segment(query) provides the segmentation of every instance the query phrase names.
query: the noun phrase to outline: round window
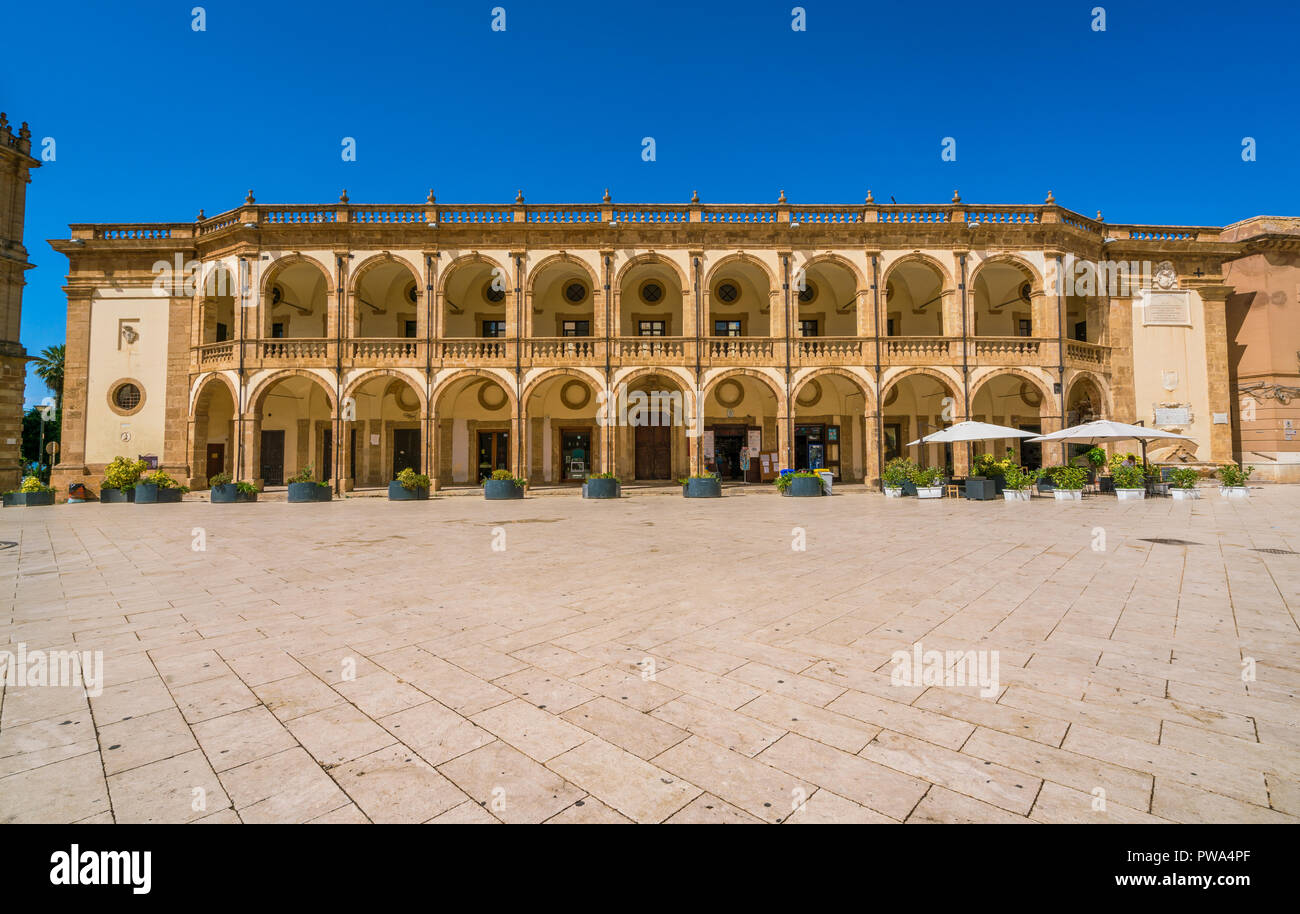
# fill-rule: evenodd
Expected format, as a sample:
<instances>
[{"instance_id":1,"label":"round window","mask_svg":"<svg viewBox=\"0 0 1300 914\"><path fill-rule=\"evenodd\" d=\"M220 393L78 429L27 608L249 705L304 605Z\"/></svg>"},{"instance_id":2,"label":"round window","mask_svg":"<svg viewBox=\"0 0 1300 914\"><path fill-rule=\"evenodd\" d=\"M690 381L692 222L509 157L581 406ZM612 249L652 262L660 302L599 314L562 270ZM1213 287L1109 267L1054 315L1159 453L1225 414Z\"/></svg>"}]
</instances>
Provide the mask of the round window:
<instances>
[{"instance_id":1,"label":"round window","mask_svg":"<svg viewBox=\"0 0 1300 914\"><path fill-rule=\"evenodd\" d=\"M716 294L719 300L724 303L734 303L740 298L740 289L736 284L730 281L724 281L717 286Z\"/></svg>"},{"instance_id":2,"label":"round window","mask_svg":"<svg viewBox=\"0 0 1300 914\"><path fill-rule=\"evenodd\" d=\"M489 282L484 286L483 297L488 301L494 303L499 303L503 301L505 297L505 289L499 287L493 282Z\"/></svg>"},{"instance_id":3,"label":"round window","mask_svg":"<svg viewBox=\"0 0 1300 914\"><path fill-rule=\"evenodd\" d=\"M135 384L127 383L119 386L114 393L114 402L121 410L132 410L139 405L141 398L140 390Z\"/></svg>"},{"instance_id":4,"label":"round window","mask_svg":"<svg viewBox=\"0 0 1300 914\"><path fill-rule=\"evenodd\" d=\"M803 287L799 290L798 297L800 302L804 304L812 303L818 297L818 290L816 284L809 280L805 280Z\"/></svg>"},{"instance_id":5,"label":"round window","mask_svg":"<svg viewBox=\"0 0 1300 914\"><path fill-rule=\"evenodd\" d=\"M567 284L564 290L565 299L574 304L582 302L586 298L587 294L586 286L582 282L575 281Z\"/></svg>"},{"instance_id":6,"label":"round window","mask_svg":"<svg viewBox=\"0 0 1300 914\"><path fill-rule=\"evenodd\" d=\"M641 298L647 303L653 304L662 300L664 293L663 287L656 281L648 281L641 286Z\"/></svg>"},{"instance_id":7,"label":"round window","mask_svg":"<svg viewBox=\"0 0 1300 914\"><path fill-rule=\"evenodd\" d=\"M417 303L417 295L415 283L411 283L406 290L406 297L409 302L413 303Z\"/></svg>"}]
</instances>

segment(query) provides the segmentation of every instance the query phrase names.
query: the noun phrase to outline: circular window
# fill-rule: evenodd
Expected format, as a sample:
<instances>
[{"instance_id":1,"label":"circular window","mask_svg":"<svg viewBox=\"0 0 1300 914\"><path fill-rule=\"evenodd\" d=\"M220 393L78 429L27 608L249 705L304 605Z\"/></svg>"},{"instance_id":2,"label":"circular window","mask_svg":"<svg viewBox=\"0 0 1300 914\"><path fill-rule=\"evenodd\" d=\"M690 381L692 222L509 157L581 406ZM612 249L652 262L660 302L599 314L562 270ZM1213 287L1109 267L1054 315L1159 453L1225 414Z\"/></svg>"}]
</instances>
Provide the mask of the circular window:
<instances>
[{"instance_id":1,"label":"circular window","mask_svg":"<svg viewBox=\"0 0 1300 914\"><path fill-rule=\"evenodd\" d=\"M740 289L734 282L728 281L724 281L718 285L715 293L719 300L724 303L733 303L739 300L740 296Z\"/></svg>"},{"instance_id":2,"label":"circular window","mask_svg":"<svg viewBox=\"0 0 1300 914\"><path fill-rule=\"evenodd\" d=\"M483 292L484 299L493 303L499 303L503 301L505 297L505 289L498 287L495 283L490 281L485 286Z\"/></svg>"},{"instance_id":3,"label":"circular window","mask_svg":"<svg viewBox=\"0 0 1300 914\"><path fill-rule=\"evenodd\" d=\"M406 290L406 297L409 302L413 303L417 303L417 295L415 283L411 283Z\"/></svg>"},{"instance_id":4,"label":"circular window","mask_svg":"<svg viewBox=\"0 0 1300 914\"><path fill-rule=\"evenodd\" d=\"M564 293L565 298L571 303L577 304L583 301L587 296L587 289L585 285L577 280L569 283L565 286Z\"/></svg>"},{"instance_id":5,"label":"circular window","mask_svg":"<svg viewBox=\"0 0 1300 914\"><path fill-rule=\"evenodd\" d=\"M123 379L110 386L108 397L108 402L111 409L119 415L134 415L142 409L145 398L143 388L136 379Z\"/></svg>"},{"instance_id":6,"label":"circular window","mask_svg":"<svg viewBox=\"0 0 1300 914\"><path fill-rule=\"evenodd\" d=\"M798 294L799 303L808 304L814 302L818 296L819 291L815 283L807 279Z\"/></svg>"},{"instance_id":7,"label":"circular window","mask_svg":"<svg viewBox=\"0 0 1300 914\"><path fill-rule=\"evenodd\" d=\"M581 381L573 380L564 384L560 392L560 399L566 407L572 410L577 410L587 405L591 398L591 391L588 385Z\"/></svg>"},{"instance_id":8,"label":"circular window","mask_svg":"<svg viewBox=\"0 0 1300 914\"><path fill-rule=\"evenodd\" d=\"M715 397L720 405L728 409L738 406L744 400L744 388L738 380L728 379L719 383L715 393Z\"/></svg>"},{"instance_id":9,"label":"circular window","mask_svg":"<svg viewBox=\"0 0 1300 914\"><path fill-rule=\"evenodd\" d=\"M641 285L640 294L643 301L650 304L654 304L659 302L663 299L664 293L663 287L658 281L650 280Z\"/></svg>"}]
</instances>

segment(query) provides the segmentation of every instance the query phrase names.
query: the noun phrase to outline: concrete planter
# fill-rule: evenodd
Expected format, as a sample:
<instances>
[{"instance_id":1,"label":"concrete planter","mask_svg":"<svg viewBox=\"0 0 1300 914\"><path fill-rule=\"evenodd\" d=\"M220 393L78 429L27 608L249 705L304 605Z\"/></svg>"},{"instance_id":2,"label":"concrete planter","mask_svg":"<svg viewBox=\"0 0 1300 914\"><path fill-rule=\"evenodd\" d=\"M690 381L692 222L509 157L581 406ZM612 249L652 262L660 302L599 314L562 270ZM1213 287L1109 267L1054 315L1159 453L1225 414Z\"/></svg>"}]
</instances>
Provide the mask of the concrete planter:
<instances>
[{"instance_id":1,"label":"concrete planter","mask_svg":"<svg viewBox=\"0 0 1300 914\"><path fill-rule=\"evenodd\" d=\"M688 498L717 498L722 496L720 479L714 478L690 478L683 487L683 495Z\"/></svg>"},{"instance_id":2,"label":"concrete planter","mask_svg":"<svg viewBox=\"0 0 1300 914\"><path fill-rule=\"evenodd\" d=\"M135 486L134 495L135 504L181 503L183 492L178 488L164 488L152 483L140 482Z\"/></svg>"},{"instance_id":3,"label":"concrete planter","mask_svg":"<svg viewBox=\"0 0 1300 914\"><path fill-rule=\"evenodd\" d=\"M621 497L621 487L618 479L608 478L593 478L587 480L583 486L583 497L590 499L616 499Z\"/></svg>"},{"instance_id":4,"label":"concrete planter","mask_svg":"<svg viewBox=\"0 0 1300 914\"><path fill-rule=\"evenodd\" d=\"M5 507L45 506L54 505L54 492L40 492L32 493L12 492L3 494L3 503Z\"/></svg>"},{"instance_id":5,"label":"concrete planter","mask_svg":"<svg viewBox=\"0 0 1300 914\"><path fill-rule=\"evenodd\" d=\"M1244 499L1249 497L1249 491L1247 487L1243 486L1220 486L1219 491L1221 496L1230 499Z\"/></svg>"},{"instance_id":6,"label":"concrete planter","mask_svg":"<svg viewBox=\"0 0 1300 914\"><path fill-rule=\"evenodd\" d=\"M934 499L941 498L943 494L943 485L936 485L932 486L916 486L916 497L924 499Z\"/></svg>"},{"instance_id":7,"label":"concrete planter","mask_svg":"<svg viewBox=\"0 0 1300 914\"><path fill-rule=\"evenodd\" d=\"M325 501L332 501L332 491L328 486L320 485L315 482L288 483L288 494L287 499L289 503L301 503Z\"/></svg>"},{"instance_id":8,"label":"concrete planter","mask_svg":"<svg viewBox=\"0 0 1300 914\"><path fill-rule=\"evenodd\" d=\"M1032 496L1032 489L1004 489L1002 493L1005 501L1030 501Z\"/></svg>"},{"instance_id":9,"label":"concrete planter","mask_svg":"<svg viewBox=\"0 0 1300 914\"><path fill-rule=\"evenodd\" d=\"M429 496L429 489L421 487L408 488L398 481L394 480L388 484L388 500L393 501L422 500L427 500Z\"/></svg>"},{"instance_id":10,"label":"concrete planter","mask_svg":"<svg viewBox=\"0 0 1300 914\"><path fill-rule=\"evenodd\" d=\"M1140 500L1145 499L1146 493L1144 488L1117 488L1115 490L1118 500Z\"/></svg>"},{"instance_id":11,"label":"concrete planter","mask_svg":"<svg viewBox=\"0 0 1300 914\"><path fill-rule=\"evenodd\" d=\"M903 496L903 490L901 486L891 486L885 485L884 490L886 497L898 498Z\"/></svg>"},{"instance_id":12,"label":"concrete planter","mask_svg":"<svg viewBox=\"0 0 1300 914\"><path fill-rule=\"evenodd\" d=\"M1200 498L1199 491L1197 488L1184 488L1172 487L1170 493L1175 500L1196 500Z\"/></svg>"},{"instance_id":13,"label":"concrete planter","mask_svg":"<svg viewBox=\"0 0 1300 914\"><path fill-rule=\"evenodd\" d=\"M240 503L257 501L257 493L247 494L240 491L234 483L212 486L210 492L210 502L215 503Z\"/></svg>"},{"instance_id":14,"label":"concrete planter","mask_svg":"<svg viewBox=\"0 0 1300 914\"><path fill-rule=\"evenodd\" d=\"M796 497L815 497L822 496L824 492L821 478L794 477L791 482L785 494Z\"/></svg>"},{"instance_id":15,"label":"concrete planter","mask_svg":"<svg viewBox=\"0 0 1300 914\"><path fill-rule=\"evenodd\" d=\"M101 503L127 503L134 502L135 498L135 491L134 487L130 489L120 489L105 487L101 489L100 498Z\"/></svg>"},{"instance_id":16,"label":"concrete planter","mask_svg":"<svg viewBox=\"0 0 1300 914\"><path fill-rule=\"evenodd\" d=\"M1056 501L1082 501L1082 490L1074 489L1066 489L1056 488L1052 490Z\"/></svg>"},{"instance_id":17,"label":"concrete planter","mask_svg":"<svg viewBox=\"0 0 1300 914\"><path fill-rule=\"evenodd\" d=\"M515 484L511 479L489 479L484 481L482 486L485 499L492 500L524 499L524 486Z\"/></svg>"}]
</instances>

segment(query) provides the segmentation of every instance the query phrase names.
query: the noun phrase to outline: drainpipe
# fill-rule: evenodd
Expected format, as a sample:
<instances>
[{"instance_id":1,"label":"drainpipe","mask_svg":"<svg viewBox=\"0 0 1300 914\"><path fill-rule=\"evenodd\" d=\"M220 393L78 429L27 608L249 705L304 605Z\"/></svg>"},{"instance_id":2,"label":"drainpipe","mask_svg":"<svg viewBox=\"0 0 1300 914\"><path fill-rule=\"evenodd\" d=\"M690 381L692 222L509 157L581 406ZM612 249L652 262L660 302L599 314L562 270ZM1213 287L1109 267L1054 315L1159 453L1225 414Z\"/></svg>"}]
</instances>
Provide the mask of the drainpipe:
<instances>
[{"instance_id":1,"label":"drainpipe","mask_svg":"<svg viewBox=\"0 0 1300 914\"><path fill-rule=\"evenodd\" d=\"M516 444L518 456L514 473L522 477L524 472L526 441L523 418L522 383L522 340L523 320L521 283L522 257L516 254L515 258L516 272L515 301L516 315L516 406L517 436L518 440Z\"/></svg>"},{"instance_id":2,"label":"drainpipe","mask_svg":"<svg viewBox=\"0 0 1300 914\"><path fill-rule=\"evenodd\" d=\"M1064 429L1065 416L1064 359L1065 344L1064 339L1064 309L1062 273L1063 268L1062 255L1056 254L1056 266L1058 310L1058 378L1060 418ZM1068 443L1062 442L1062 465L1068 464Z\"/></svg>"},{"instance_id":3,"label":"drainpipe","mask_svg":"<svg viewBox=\"0 0 1300 914\"><path fill-rule=\"evenodd\" d=\"M337 274L336 303L336 420L331 423L336 430L333 437L339 439L332 442L333 446L330 458L333 465L333 489L335 494L341 497L342 493L340 475L341 463L340 456L342 448L342 417L344 413L344 406L342 400L342 362L343 348L345 292L346 281L344 275L344 259L342 255L336 255Z\"/></svg>"},{"instance_id":4,"label":"drainpipe","mask_svg":"<svg viewBox=\"0 0 1300 914\"><path fill-rule=\"evenodd\" d=\"M791 315L790 277L789 255L783 255L784 274L783 279L783 287L785 314L785 353L786 357L785 374L785 393L787 417L787 450L788 468L793 470L795 466L794 453L794 435L792 401L790 390L792 373L791 364L792 334Z\"/></svg>"},{"instance_id":5,"label":"drainpipe","mask_svg":"<svg viewBox=\"0 0 1300 914\"><path fill-rule=\"evenodd\" d=\"M436 429L432 399L432 344L435 331L434 296L434 258L440 256L436 252L433 256L426 255L426 386L425 429L423 445L425 472L430 475L431 480L437 480L437 468L433 466L434 444Z\"/></svg>"},{"instance_id":6,"label":"drainpipe","mask_svg":"<svg viewBox=\"0 0 1300 914\"><path fill-rule=\"evenodd\" d=\"M239 257L240 282L241 286L238 346L239 353L238 362L239 387L238 420L239 433L237 442L238 452L238 460L236 481L248 478L244 475L245 459L245 441L246 381L245 372L246 306L244 298L246 291L243 286L247 269L247 260L243 257Z\"/></svg>"},{"instance_id":7,"label":"drainpipe","mask_svg":"<svg viewBox=\"0 0 1300 914\"><path fill-rule=\"evenodd\" d=\"M970 419L969 378L968 347L969 343L967 308L967 254L959 254L960 268L960 292L962 316L963 389L964 407L964 418ZM972 443L966 442L968 473L972 462Z\"/></svg>"},{"instance_id":8,"label":"drainpipe","mask_svg":"<svg viewBox=\"0 0 1300 914\"><path fill-rule=\"evenodd\" d=\"M604 258L605 323L605 386L606 390L605 407L606 411L604 432L605 442L605 460L610 472L617 473L614 452L614 435L612 426L609 420L609 411L611 404L612 357L611 348L612 344L611 321L612 314L611 301L611 258L608 254Z\"/></svg>"},{"instance_id":9,"label":"drainpipe","mask_svg":"<svg viewBox=\"0 0 1300 914\"><path fill-rule=\"evenodd\" d=\"M697 441L696 473L702 475L704 471L702 444L703 440L704 408L702 382L701 286L700 277L701 266L699 257L694 257L695 323L695 375L696 429L699 433Z\"/></svg>"},{"instance_id":10,"label":"drainpipe","mask_svg":"<svg viewBox=\"0 0 1300 914\"><path fill-rule=\"evenodd\" d=\"M871 258L872 272L872 290L874 303L875 329L875 395L878 475L881 479L881 488L883 492L883 407L881 401L881 333L878 264L878 257L874 253Z\"/></svg>"}]
</instances>

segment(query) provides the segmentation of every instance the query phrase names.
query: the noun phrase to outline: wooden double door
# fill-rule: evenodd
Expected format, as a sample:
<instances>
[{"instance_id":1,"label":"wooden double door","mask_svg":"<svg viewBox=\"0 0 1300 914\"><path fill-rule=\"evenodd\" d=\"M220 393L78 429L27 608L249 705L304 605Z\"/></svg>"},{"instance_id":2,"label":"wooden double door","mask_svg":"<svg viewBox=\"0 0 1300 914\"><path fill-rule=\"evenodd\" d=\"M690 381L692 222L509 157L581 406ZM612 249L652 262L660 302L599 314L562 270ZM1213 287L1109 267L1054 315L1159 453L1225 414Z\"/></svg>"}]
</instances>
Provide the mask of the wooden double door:
<instances>
[{"instance_id":1,"label":"wooden double door","mask_svg":"<svg viewBox=\"0 0 1300 914\"><path fill-rule=\"evenodd\" d=\"M649 426L637 426L635 430L635 478L642 480L671 480L671 427L664 425L651 425Z\"/></svg>"}]
</instances>

